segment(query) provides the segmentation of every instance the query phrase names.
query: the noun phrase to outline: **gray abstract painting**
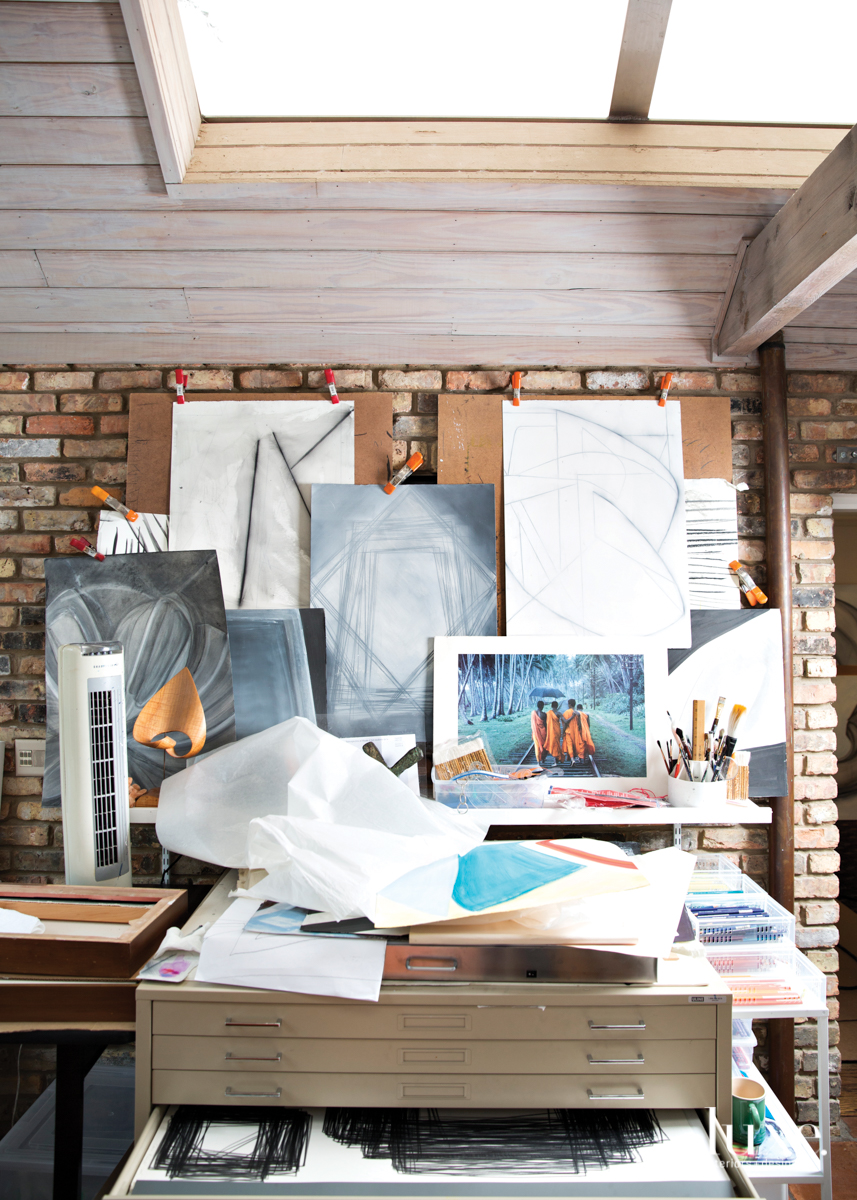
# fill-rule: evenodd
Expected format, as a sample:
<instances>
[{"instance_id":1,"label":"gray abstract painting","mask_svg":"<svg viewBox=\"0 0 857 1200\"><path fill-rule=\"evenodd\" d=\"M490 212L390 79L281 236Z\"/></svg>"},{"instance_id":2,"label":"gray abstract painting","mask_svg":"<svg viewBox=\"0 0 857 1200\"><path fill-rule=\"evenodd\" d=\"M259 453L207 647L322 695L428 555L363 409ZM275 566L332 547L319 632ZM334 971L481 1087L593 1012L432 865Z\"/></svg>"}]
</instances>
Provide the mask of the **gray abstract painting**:
<instances>
[{"instance_id":1,"label":"gray abstract painting","mask_svg":"<svg viewBox=\"0 0 857 1200\"><path fill-rule=\"evenodd\" d=\"M129 773L136 783L146 788L159 787L165 775L184 769L186 763L135 741L130 732L142 708L158 690L185 667L190 671L206 717L206 752L235 740L232 676L226 622L216 554L210 551L116 555L99 562L83 557L46 560L47 606L46 686L47 692L47 737L43 803L48 806L60 803L57 676L57 649L66 643L116 641L123 644L125 657L126 718Z\"/></svg>"},{"instance_id":2,"label":"gray abstract painting","mask_svg":"<svg viewBox=\"0 0 857 1200\"><path fill-rule=\"evenodd\" d=\"M354 484L354 402L245 400L190 403L173 407L169 542L171 550L215 549L218 553L226 608L275 609L306 606L309 601L309 563L311 485L317 483Z\"/></svg>"},{"instance_id":3,"label":"gray abstract painting","mask_svg":"<svg viewBox=\"0 0 857 1200\"><path fill-rule=\"evenodd\" d=\"M413 733L419 742L431 739L433 640L434 636L496 633L496 589L494 485L403 486L388 497L379 486L313 486L311 559L312 603L326 610L327 640L328 728L339 737Z\"/></svg>"},{"instance_id":4,"label":"gray abstract painting","mask_svg":"<svg viewBox=\"0 0 857 1200\"><path fill-rule=\"evenodd\" d=\"M592 401L530 401L519 406L503 403L504 494L507 634L600 635L614 640L643 638L663 647L690 645L689 603L680 404L619 400Z\"/></svg>"},{"instance_id":5,"label":"gray abstract painting","mask_svg":"<svg viewBox=\"0 0 857 1200\"><path fill-rule=\"evenodd\" d=\"M313 662L319 649L324 656L324 611L316 610L228 610L226 616L232 664L237 738L241 739L299 715L317 724L317 705L320 700L323 717L325 700L316 696L308 642L313 643ZM323 660L322 656L322 690L324 686Z\"/></svg>"}]
</instances>

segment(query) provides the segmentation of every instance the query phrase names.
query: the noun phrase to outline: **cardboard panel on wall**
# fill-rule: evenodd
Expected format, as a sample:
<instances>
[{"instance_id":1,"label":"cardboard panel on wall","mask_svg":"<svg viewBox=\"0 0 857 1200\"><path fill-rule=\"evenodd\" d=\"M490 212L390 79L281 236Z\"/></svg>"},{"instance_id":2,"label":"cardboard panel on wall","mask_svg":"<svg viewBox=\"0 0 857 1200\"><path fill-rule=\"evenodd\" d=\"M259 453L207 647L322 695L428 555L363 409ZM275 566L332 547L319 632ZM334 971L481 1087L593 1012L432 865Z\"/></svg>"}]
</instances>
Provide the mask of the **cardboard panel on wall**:
<instances>
[{"instance_id":1,"label":"cardboard panel on wall","mask_svg":"<svg viewBox=\"0 0 857 1200\"><path fill-rule=\"evenodd\" d=\"M683 450L684 458L684 475L686 479L722 478L732 481L732 452L731 403L729 397L704 397L682 396L680 400Z\"/></svg>"},{"instance_id":2,"label":"cardboard panel on wall","mask_svg":"<svg viewBox=\"0 0 857 1200\"><path fill-rule=\"evenodd\" d=\"M504 630L505 613L503 507L502 408L500 395L475 395L443 394L438 396L438 484L494 484L497 557L498 600L498 633Z\"/></svg>"},{"instance_id":3,"label":"cardboard panel on wall","mask_svg":"<svg viewBox=\"0 0 857 1200\"><path fill-rule=\"evenodd\" d=\"M168 513L170 484L173 393L135 393L130 396L126 503L139 512ZM347 395L347 399L355 403L355 482L363 484L384 484L388 478L388 462L392 447L392 393L359 393ZM221 392L217 393L196 393L187 397L189 402L234 400L316 400L320 403L330 403L328 397L315 392L304 393L294 392L264 394Z\"/></svg>"}]
</instances>

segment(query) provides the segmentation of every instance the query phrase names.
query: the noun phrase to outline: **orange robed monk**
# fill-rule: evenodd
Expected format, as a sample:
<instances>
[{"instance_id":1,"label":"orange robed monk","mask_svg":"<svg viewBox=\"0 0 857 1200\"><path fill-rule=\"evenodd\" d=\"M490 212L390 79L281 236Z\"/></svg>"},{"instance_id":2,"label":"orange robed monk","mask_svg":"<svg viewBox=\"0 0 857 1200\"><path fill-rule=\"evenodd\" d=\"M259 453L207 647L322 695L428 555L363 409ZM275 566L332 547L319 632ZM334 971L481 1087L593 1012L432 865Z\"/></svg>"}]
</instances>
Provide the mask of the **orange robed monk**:
<instances>
[{"instance_id":1,"label":"orange robed monk","mask_svg":"<svg viewBox=\"0 0 857 1200\"><path fill-rule=\"evenodd\" d=\"M543 761L547 734L546 719L544 712L544 702L540 700L531 715L531 725L532 735L537 761L540 765Z\"/></svg>"},{"instance_id":2,"label":"orange robed monk","mask_svg":"<svg viewBox=\"0 0 857 1200\"><path fill-rule=\"evenodd\" d=\"M562 744L563 756L572 760L576 758L582 759L589 754L594 754L595 750L591 735L588 715L577 709L575 699L568 699L568 709L562 713L563 729L563 739Z\"/></svg>"},{"instance_id":3,"label":"orange robed monk","mask_svg":"<svg viewBox=\"0 0 857 1200\"><path fill-rule=\"evenodd\" d=\"M546 739L545 752L553 757L559 763L561 754L561 724L557 701L553 701L550 708L546 713L547 735Z\"/></svg>"}]
</instances>

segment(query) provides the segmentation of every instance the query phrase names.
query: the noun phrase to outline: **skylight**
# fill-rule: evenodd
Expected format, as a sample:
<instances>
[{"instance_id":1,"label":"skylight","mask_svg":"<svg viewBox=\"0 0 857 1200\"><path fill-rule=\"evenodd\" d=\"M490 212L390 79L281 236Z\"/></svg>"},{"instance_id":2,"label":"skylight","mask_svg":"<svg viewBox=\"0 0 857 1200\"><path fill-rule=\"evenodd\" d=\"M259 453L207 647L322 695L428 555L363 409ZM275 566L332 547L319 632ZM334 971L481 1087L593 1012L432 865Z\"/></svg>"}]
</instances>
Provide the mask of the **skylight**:
<instances>
[{"instance_id":1,"label":"skylight","mask_svg":"<svg viewBox=\"0 0 857 1200\"><path fill-rule=\"evenodd\" d=\"M201 110L206 117L345 117L602 118L609 109L628 0L412 0L179 0Z\"/></svg>"},{"instance_id":2,"label":"skylight","mask_svg":"<svg viewBox=\"0 0 857 1200\"><path fill-rule=\"evenodd\" d=\"M853 66L857 42L857 3L853 0L673 0L649 117L658 120L854 125L857 121L857 77Z\"/></svg>"}]
</instances>

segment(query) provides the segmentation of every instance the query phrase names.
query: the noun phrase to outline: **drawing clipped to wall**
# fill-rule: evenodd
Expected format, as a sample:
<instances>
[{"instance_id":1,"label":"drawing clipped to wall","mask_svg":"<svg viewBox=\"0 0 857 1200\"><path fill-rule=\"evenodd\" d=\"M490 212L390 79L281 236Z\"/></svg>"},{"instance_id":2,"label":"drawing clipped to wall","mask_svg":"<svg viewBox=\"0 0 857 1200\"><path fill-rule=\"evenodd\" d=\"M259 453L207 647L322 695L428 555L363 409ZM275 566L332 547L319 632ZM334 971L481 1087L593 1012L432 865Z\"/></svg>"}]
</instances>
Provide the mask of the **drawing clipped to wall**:
<instances>
[{"instance_id":1,"label":"drawing clipped to wall","mask_svg":"<svg viewBox=\"0 0 857 1200\"><path fill-rule=\"evenodd\" d=\"M164 514L139 513L136 521L130 523L121 513L102 511L99 515L99 521L97 533L97 552L104 554L130 554L166 551L168 547L169 527L169 517Z\"/></svg>"},{"instance_id":2,"label":"drawing clipped to wall","mask_svg":"<svg viewBox=\"0 0 857 1200\"><path fill-rule=\"evenodd\" d=\"M648 640L663 647L690 645L688 575L680 407L676 401L664 406L636 401L532 401L519 407L503 404L504 484L507 634L518 635L546 633Z\"/></svg>"},{"instance_id":3,"label":"drawing clipped to wall","mask_svg":"<svg viewBox=\"0 0 857 1200\"><path fill-rule=\"evenodd\" d=\"M339 737L413 732L419 742L431 739L433 638L438 635L495 633L496 627L496 589L494 485L402 486L389 497L380 487L313 486L312 547L312 604L326 610L327 638L328 729Z\"/></svg>"},{"instance_id":4,"label":"drawing clipped to wall","mask_svg":"<svg viewBox=\"0 0 857 1200\"><path fill-rule=\"evenodd\" d=\"M735 489L724 479L685 479L685 494L690 601L691 609L741 609L740 587L728 564L738 558L737 506Z\"/></svg>"},{"instance_id":5,"label":"drawing clipped to wall","mask_svg":"<svg viewBox=\"0 0 857 1200\"><path fill-rule=\"evenodd\" d=\"M298 715L324 727L326 712L325 653L325 622L323 609L288 609L284 610L228 610L226 616L232 664L235 701L236 734L239 739L261 731Z\"/></svg>"},{"instance_id":6,"label":"drawing clipped to wall","mask_svg":"<svg viewBox=\"0 0 857 1200\"><path fill-rule=\"evenodd\" d=\"M175 550L215 549L218 554L226 608L273 609L305 607L309 604L309 562L311 485L315 483L350 484L354 479L354 404L346 401L336 405L320 401L217 401L174 406L170 500L170 549Z\"/></svg>"},{"instance_id":7,"label":"drawing clipped to wall","mask_svg":"<svg viewBox=\"0 0 857 1200\"><path fill-rule=\"evenodd\" d=\"M128 772L138 789L158 789L164 777L186 767L181 758L201 736L200 720L187 679L188 675L201 707L206 751L235 741L232 675L224 609L215 552L209 551L111 556L100 562L82 557L47 560L46 658L47 736L43 804L52 806L60 802L57 690L57 650L62 645L78 642L118 642L124 646ZM152 715L151 700L174 680L160 699L169 707L153 724L146 718L139 727L141 742L132 733L142 712ZM185 729L171 724L179 710L192 721ZM169 747L142 743L162 740L168 734L176 757L166 752Z\"/></svg>"},{"instance_id":8,"label":"drawing clipped to wall","mask_svg":"<svg viewBox=\"0 0 857 1200\"><path fill-rule=\"evenodd\" d=\"M781 614L778 609L755 609L696 611L691 614L693 642L689 649L670 650L666 706L678 722L691 712L694 698L707 700L706 724L710 727L719 695L725 696L724 723L735 704L747 707L739 725L737 750L750 752L749 793L752 798L787 795L787 763Z\"/></svg>"}]
</instances>

